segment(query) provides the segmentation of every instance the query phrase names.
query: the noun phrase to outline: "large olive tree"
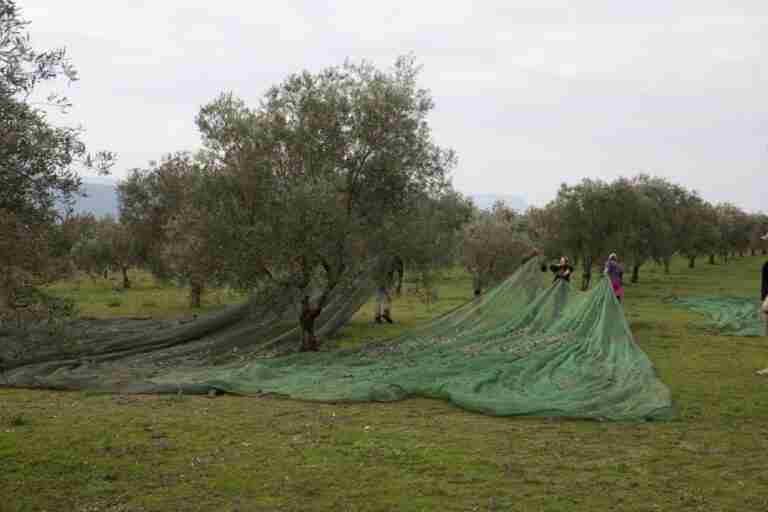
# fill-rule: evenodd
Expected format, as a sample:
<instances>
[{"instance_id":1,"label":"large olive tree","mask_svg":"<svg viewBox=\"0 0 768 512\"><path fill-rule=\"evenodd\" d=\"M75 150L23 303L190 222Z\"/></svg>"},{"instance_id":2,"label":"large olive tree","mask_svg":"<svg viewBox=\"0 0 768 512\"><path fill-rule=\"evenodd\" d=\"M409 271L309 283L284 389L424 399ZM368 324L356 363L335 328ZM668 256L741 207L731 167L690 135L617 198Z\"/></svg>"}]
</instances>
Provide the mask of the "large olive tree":
<instances>
[{"instance_id":1,"label":"large olive tree","mask_svg":"<svg viewBox=\"0 0 768 512\"><path fill-rule=\"evenodd\" d=\"M303 334L303 350L317 350L314 324L335 289L347 278L378 257L377 248L386 247L390 236L395 241L393 226L407 226L417 218L422 197L439 198L449 190L447 176L455 161L454 153L435 145L427 118L434 105L429 92L417 86L418 68L410 57L399 58L392 69L383 72L369 63L347 63L315 73L301 72L271 88L254 109L227 93L201 109L198 120L208 158L208 202L204 207L210 219L209 226L219 240L211 246L219 250L231 281L247 288L278 287L292 292Z\"/></svg>"}]
</instances>

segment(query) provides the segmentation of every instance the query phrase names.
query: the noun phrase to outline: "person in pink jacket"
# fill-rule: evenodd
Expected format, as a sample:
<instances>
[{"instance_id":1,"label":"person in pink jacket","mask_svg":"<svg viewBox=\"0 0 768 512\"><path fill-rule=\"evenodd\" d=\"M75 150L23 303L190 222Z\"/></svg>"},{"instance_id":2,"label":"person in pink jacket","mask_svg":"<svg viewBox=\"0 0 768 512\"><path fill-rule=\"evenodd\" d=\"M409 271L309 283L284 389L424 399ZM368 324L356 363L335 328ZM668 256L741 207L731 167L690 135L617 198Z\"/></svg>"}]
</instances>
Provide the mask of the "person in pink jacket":
<instances>
[{"instance_id":1,"label":"person in pink jacket","mask_svg":"<svg viewBox=\"0 0 768 512\"><path fill-rule=\"evenodd\" d=\"M609 278L611 281L612 287L618 301L622 302L624 297L623 282L623 267L619 262L616 253L611 253L605 265L604 272Z\"/></svg>"}]
</instances>

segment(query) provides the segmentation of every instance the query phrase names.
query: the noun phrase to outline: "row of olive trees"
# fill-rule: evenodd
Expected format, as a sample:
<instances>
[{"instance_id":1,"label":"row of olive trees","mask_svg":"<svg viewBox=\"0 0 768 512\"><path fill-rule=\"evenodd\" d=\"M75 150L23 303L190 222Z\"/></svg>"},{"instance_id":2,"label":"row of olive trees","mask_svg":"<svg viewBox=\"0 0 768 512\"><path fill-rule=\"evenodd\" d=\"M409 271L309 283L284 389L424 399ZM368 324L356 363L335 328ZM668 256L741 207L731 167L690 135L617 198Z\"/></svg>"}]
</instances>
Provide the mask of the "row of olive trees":
<instances>
[{"instance_id":1,"label":"row of olive trees","mask_svg":"<svg viewBox=\"0 0 768 512\"><path fill-rule=\"evenodd\" d=\"M707 257L713 265L718 258L725 263L734 255L743 255L748 252L766 251L766 242L760 238L768 232L768 215L747 213L732 204L724 203L713 205L704 200L695 192L661 178L641 174L633 178L623 178L610 182L586 179L575 185L562 185L556 198L543 208L532 208L526 213L528 232L531 239L549 255L570 254L583 266L583 288L589 287L593 269L613 251L619 254L631 273L631 282L638 282L641 267L648 262L663 265L667 273L673 255L678 254L688 259L689 267L693 268L700 257Z\"/></svg>"}]
</instances>

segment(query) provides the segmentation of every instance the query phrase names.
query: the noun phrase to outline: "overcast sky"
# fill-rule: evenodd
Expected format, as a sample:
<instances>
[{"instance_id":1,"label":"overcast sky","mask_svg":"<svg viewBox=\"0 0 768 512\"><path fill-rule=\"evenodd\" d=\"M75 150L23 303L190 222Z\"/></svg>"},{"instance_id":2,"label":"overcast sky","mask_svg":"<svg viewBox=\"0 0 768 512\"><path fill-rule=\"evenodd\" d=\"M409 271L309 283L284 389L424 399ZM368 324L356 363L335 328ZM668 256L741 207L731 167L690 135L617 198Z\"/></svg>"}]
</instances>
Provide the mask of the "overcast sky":
<instances>
[{"instance_id":1,"label":"overcast sky","mask_svg":"<svg viewBox=\"0 0 768 512\"><path fill-rule=\"evenodd\" d=\"M749 210L768 210L768 60L760 51L768 46L768 3L764 0L583 0L431 1L423 0L351 1L117 0L19 0L37 48L66 46L82 79L65 91L75 104L66 121L84 125L90 148L115 150L120 158L115 176L171 151L196 148L200 142L193 120L200 106L227 89L254 105L268 87L294 72L340 64L346 57L369 60L388 68L399 54L413 52L423 67L421 85L431 90L437 104L431 121L438 144L456 149L461 160L453 178L456 188L466 193L516 194L539 206L554 197L560 182L574 183L585 177L609 179L642 171L663 176L696 189L709 201L731 201Z\"/></svg>"}]
</instances>

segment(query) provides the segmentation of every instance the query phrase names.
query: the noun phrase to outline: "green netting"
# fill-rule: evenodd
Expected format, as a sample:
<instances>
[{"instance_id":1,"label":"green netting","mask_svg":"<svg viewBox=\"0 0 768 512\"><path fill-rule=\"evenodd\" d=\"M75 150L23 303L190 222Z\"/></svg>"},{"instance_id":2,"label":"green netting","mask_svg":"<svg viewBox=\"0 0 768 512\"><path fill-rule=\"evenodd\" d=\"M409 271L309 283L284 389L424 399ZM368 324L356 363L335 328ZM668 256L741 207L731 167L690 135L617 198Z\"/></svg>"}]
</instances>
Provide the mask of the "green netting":
<instances>
[{"instance_id":1,"label":"green netting","mask_svg":"<svg viewBox=\"0 0 768 512\"><path fill-rule=\"evenodd\" d=\"M734 336L765 336L765 324L761 316L760 303L757 299L741 297L709 297L687 298L670 297L666 301L673 304L683 306L697 313L704 315L705 319L701 322L701 326L707 329L712 330L721 335Z\"/></svg>"},{"instance_id":2,"label":"green netting","mask_svg":"<svg viewBox=\"0 0 768 512\"><path fill-rule=\"evenodd\" d=\"M300 399L324 401L391 401L416 396L447 400L469 410L496 415L563 416L619 420L672 418L673 412L669 390L656 376L651 362L634 342L622 310L607 279L589 293L570 294L568 283L561 282L543 290L537 262L531 262L487 295L392 341L341 353L302 354L276 359L265 359L226 369L204 370L192 374L172 373L154 381L159 383L211 387L240 394L277 393Z\"/></svg>"},{"instance_id":3,"label":"green netting","mask_svg":"<svg viewBox=\"0 0 768 512\"><path fill-rule=\"evenodd\" d=\"M213 389L245 395L272 393L310 401L392 401L417 396L447 400L465 409L493 415L555 416L618 420L667 419L675 416L668 388L658 379L650 361L635 342L607 278L589 293L572 292L566 282L549 283L549 275L539 271L539 261L532 260L499 286L479 298L393 340L366 344L359 349L258 358L216 366L184 363L149 353L122 358L118 355L98 361L71 360L17 367L5 375L11 382L44 387L84 388L128 392L207 392Z\"/></svg>"}]
</instances>

